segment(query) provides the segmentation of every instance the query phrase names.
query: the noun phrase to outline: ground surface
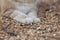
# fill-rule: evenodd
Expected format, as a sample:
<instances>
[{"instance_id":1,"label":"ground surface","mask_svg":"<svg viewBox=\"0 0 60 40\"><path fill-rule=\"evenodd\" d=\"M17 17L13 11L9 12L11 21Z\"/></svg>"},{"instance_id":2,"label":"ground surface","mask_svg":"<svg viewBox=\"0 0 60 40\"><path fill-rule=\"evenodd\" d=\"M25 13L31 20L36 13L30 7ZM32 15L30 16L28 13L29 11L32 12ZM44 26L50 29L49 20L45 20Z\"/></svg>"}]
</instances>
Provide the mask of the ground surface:
<instances>
[{"instance_id":1,"label":"ground surface","mask_svg":"<svg viewBox=\"0 0 60 40\"><path fill-rule=\"evenodd\" d=\"M59 20L60 16L60 11L56 9L52 10L49 11L49 10L42 11L45 9L40 9L42 10L38 9L40 10L38 11L42 13L39 13L39 16L41 20L41 22L40 23L25 25L27 24L22 24L14 20L9 17L5 16L0 16L0 40L60 40L60 18ZM9 28L6 30L8 30L7 32L4 28L7 27Z\"/></svg>"}]
</instances>

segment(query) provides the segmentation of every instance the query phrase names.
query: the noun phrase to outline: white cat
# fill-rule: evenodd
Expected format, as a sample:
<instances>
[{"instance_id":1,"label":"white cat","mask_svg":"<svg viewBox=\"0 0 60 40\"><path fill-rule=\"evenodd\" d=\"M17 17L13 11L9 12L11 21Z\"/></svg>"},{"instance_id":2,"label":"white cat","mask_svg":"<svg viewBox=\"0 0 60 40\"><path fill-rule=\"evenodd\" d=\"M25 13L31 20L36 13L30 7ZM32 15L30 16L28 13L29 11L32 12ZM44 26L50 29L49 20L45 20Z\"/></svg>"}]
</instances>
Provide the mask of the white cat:
<instances>
[{"instance_id":1,"label":"white cat","mask_svg":"<svg viewBox=\"0 0 60 40\"><path fill-rule=\"evenodd\" d=\"M14 11L11 14L10 17L19 22L26 24L37 23L40 22L40 18L38 18L37 13L38 12L37 4L40 3L40 0L7 0L12 3L12 4L15 5L15 8ZM7 5L9 7L10 5L9 6ZM6 0L5 0L6 1ZM8 3L7 4L8 4ZM7 8L7 7L6 7Z\"/></svg>"}]
</instances>

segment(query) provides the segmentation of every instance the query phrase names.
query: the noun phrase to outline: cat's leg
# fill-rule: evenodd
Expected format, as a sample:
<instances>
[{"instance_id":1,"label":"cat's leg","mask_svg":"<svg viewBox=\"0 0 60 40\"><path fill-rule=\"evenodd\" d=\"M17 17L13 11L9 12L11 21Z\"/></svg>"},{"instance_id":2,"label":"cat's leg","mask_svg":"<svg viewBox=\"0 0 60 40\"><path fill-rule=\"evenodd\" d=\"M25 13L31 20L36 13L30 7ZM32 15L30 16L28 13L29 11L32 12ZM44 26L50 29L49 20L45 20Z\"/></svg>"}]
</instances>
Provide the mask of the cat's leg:
<instances>
[{"instance_id":1,"label":"cat's leg","mask_svg":"<svg viewBox=\"0 0 60 40\"><path fill-rule=\"evenodd\" d=\"M26 24L31 24L33 21L33 19L22 12L21 12L17 10L15 10L11 15L10 17L19 22Z\"/></svg>"},{"instance_id":2,"label":"cat's leg","mask_svg":"<svg viewBox=\"0 0 60 40\"><path fill-rule=\"evenodd\" d=\"M33 23L37 23L40 22L40 18L37 17L37 12L38 11L34 10L28 13L29 18L30 17L33 18Z\"/></svg>"}]
</instances>

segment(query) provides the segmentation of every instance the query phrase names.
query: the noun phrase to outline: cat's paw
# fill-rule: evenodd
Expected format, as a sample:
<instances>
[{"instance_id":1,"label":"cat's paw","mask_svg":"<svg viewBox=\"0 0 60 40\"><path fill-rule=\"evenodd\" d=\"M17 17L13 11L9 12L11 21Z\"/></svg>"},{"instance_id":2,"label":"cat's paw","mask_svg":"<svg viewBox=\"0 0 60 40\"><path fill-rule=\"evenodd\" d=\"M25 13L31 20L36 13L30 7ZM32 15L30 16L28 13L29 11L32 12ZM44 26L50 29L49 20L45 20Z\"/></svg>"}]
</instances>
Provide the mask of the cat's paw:
<instances>
[{"instance_id":1,"label":"cat's paw","mask_svg":"<svg viewBox=\"0 0 60 40\"><path fill-rule=\"evenodd\" d=\"M18 21L18 22L26 24L30 24L33 23L33 18L29 17L25 18L15 17L14 20Z\"/></svg>"},{"instance_id":2,"label":"cat's paw","mask_svg":"<svg viewBox=\"0 0 60 40\"><path fill-rule=\"evenodd\" d=\"M33 21L33 23L39 23L41 21L40 18L34 18Z\"/></svg>"},{"instance_id":3,"label":"cat's paw","mask_svg":"<svg viewBox=\"0 0 60 40\"><path fill-rule=\"evenodd\" d=\"M29 24L33 23L33 18L27 17L29 18L25 18L23 21L25 22L22 23Z\"/></svg>"}]
</instances>

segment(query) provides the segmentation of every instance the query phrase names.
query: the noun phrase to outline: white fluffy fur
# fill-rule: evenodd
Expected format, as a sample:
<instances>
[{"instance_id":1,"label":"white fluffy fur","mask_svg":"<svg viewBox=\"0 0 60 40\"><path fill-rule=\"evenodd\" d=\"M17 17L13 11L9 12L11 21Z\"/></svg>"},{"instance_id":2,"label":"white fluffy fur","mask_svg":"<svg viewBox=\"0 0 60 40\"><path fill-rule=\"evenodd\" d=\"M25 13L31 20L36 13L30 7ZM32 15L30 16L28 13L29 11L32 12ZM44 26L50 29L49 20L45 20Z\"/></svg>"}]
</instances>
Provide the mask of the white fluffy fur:
<instances>
[{"instance_id":1,"label":"white fluffy fur","mask_svg":"<svg viewBox=\"0 0 60 40\"><path fill-rule=\"evenodd\" d=\"M14 5L15 9L14 10L10 16L10 17L19 22L27 24L36 23L40 22L40 20L37 16L37 10L38 12L37 8L37 4L40 3L40 0L14 0L16 1L12 0L7 0L8 3L9 2ZM6 2L6 4L7 4L7 3ZM5 0L5 1L6 1L6 0Z\"/></svg>"}]
</instances>

